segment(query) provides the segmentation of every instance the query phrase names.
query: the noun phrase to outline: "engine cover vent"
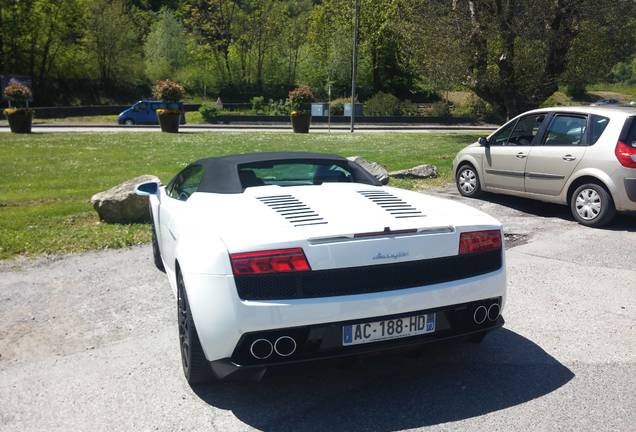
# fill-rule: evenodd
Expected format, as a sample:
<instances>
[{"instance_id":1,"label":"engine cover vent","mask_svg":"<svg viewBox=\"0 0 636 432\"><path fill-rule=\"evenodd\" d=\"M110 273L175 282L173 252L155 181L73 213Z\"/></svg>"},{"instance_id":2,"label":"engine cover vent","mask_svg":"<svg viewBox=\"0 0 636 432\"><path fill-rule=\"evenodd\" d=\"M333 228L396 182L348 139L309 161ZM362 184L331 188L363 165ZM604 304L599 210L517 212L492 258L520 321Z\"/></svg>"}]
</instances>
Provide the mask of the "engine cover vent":
<instances>
[{"instance_id":1,"label":"engine cover vent","mask_svg":"<svg viewBox=\"0 0 636 432\"><path fill-rule=\"evenodd\" d=\"M398 197L388 192L381 190L365 190L361 191L356 191L361 195L370 200L398 219L409 218L417 218L427 216L420 211L420 210Z\"/></svg>"},{"instance_id":2,"label":"engine cover vent","mask_svg":"<svg viewBox=\"0 0 636 432\"><path fill-rule=\"evenodd\" d=\"M257 199L274 210L292 224L297 227L302 226L327 224L328 222L308 206L296 198L291 195L275 195L258 197Z\"/></svg>"}]
</instances>

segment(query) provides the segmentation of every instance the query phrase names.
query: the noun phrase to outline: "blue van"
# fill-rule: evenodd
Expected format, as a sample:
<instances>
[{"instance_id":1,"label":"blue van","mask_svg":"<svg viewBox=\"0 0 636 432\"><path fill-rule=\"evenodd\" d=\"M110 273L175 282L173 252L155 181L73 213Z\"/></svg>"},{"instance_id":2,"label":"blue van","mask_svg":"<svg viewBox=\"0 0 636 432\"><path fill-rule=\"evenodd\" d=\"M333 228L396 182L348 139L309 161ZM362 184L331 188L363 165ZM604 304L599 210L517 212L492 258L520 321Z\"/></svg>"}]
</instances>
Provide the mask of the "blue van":
<instances>
[{"instance_id":1,"label":"blue van","mask_svg":"<svg viewBox=\"0 0 636 432\"><path fill-rule=\"evenodd\" d=\"M132 105L131 107L121 112L118 116L118 124L130 125L145 124L158 125L158 119L155 110L160 108L164 108L168 105L162 101L146 100L141 100ZM185 124L185 114L183 104L179 102L177 103L170 103L171 107L176 105L181 112L180 124Z\"/></svg>"}]
</instances>

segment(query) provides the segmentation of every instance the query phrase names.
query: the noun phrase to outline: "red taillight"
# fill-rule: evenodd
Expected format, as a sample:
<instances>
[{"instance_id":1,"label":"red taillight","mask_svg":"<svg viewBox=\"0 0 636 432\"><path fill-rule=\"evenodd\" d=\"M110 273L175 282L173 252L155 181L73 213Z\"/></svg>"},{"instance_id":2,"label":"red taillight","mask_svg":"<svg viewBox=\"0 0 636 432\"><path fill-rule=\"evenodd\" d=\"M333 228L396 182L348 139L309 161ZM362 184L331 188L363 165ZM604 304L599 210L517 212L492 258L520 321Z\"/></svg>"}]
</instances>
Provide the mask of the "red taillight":
<instances>
[{"instance_id":1,"label":"red taillight","mask_svg":"<svg viewBox=\"0 0 636 432\"><path fill-rule=\"evenodd\" d=\"M615 154L619 162L624 166L630 168L636 168L636 147L628 145L624 142L619 140L616 146L615 150Z\"/></svg>"},{"instance_id":2,"label":"red taillight","mask_svg":"<svg viewBox=\"0 0 636 432\"><path fill-rule=\"evenodd\" d=\"M239 275L261 274L265 273L306 271L310 270L309 264L301 248L294 248L290 249L284 249L254 252L250 252L230 254L230 258L234 274Z\"/></svg>"},{"instance_id":3,"label":"red taillight","mask_svg":"<svg viewBox=\"0 0 636 432\"><path fill-rule=\"evenodd\" d=\"M502 245L500 230L488 230L484 231L476 231L460 233L459 254L465 254L500 249Z\"/></svg>"}]
</instances>

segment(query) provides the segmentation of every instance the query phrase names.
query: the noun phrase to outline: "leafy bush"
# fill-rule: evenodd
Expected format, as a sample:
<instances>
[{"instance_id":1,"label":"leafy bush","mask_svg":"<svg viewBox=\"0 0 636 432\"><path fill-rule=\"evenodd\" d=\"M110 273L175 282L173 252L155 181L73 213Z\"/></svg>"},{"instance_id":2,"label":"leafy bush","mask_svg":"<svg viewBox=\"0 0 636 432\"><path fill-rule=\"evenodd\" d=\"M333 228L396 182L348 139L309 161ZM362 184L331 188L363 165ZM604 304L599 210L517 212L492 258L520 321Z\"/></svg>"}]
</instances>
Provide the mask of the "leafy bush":
<instances>
[{"instance_id":1,"label":"leafy bush","mask_svg":"<svg viewBox=\"0 0 636 432\"><path fill-rule=\"evenodd\" d=\"M296 111L302 111L304 105L310 103L313 99L313 94L311 90L308 86L301 85L296 88L292 90L288 93L288 99L291 110Z\"/></svg>"},{"instance_id":2,"label":"leafy bush","mask_svg":"<svg viewBox=\"0 0 636 432\"><path fill-rule=\"evenodd\" d=\"M20 83L16 81L11 81L4 89L4 96L10 100L15 101L26 101L31 99L32 95L31 90L27 86Z\"/></svg>"},{"instance_id":3,"label":"leafy bush","mask_svg":"<svg viewBox=\"0 0 636 432\"><path fill-rule=\"evenodd\" d=\"M607 77L609 82L614 83L629 82L632 78L633 71L632 70L632 64L625 62L619 62L613 66Z\"/></svg>"},{"instance_id":4,"label":"leafy bush","mask_svg":"<svg viewBox=\"0 0 636 432\"><path fill-rule=\"evenodd\" d=\"M366 101L364 106L365 114L372 116L391 116L400 114L400 102L398 98L391 94L381 92L377 92L373 97Z\"/></svg>"},{"instance_id":5,"label":"leafy bush","mask_svg":"<svg viewBox=\"0 0 636 432\"><path fill-rule=\"evenodd\" d=\"M268 103L265 110L268 115L285 115L289 114L290 110L289 104L287 101L279 100L276 101L272 99L269 99Z\"/></svg>"},{"instance_id":6,"label":"leafy bush","mask_svg":"<svg viewBox=\"0 0 636 432\"><path fill-rule=\"evenodd\" d=\"M250 102L252 106L252 110L256 113L262 112L264 107L264 97L262 96L255 96L250 99Z\"/></svg>"},{"instance_id":7,"label":"leafy bush","mask_svg":"<svg viewBox=\"0 0 636 432\"><path fill-rule=\"evenodd\" d=\"M417 104L407 99L407 100L402 101L399 106L400 114L403 116L416 116L418 113L418 108Z\"/></svg>"},{"instance_id":8,"label":"leafy bush","mask_svg":"<svg viewBox=\"0 0 636 432\"><path fill-rule=\"evenodd\" d=\"M331 115L344 115L344 104L349 103L351 103L351 98L345 98L339 98L331 100L330 105L330 111Z\"/></svg>"},{"instance_id":9,"label":"leafy bush","mask_svg":"<svg viewBox=\"0 0 636 432\"><path fill-rule=\"evenodd\" d=\"M215 117L219 115L219 110L215 103L205 103L199 108L199 112L203 118L207 122L215 122Z\"/></svg>"},{"instance_id":10,"label":"leafy bush","mask_svg":"<svg viewBox=\"0 0 636 432\"><path fill-rule=\"evenodd\" d=\"M434 117L448 117L450 114L450 107L448 103L444 102L437 102L433 103L431 108L431 112Z\"/></svg>"},{"instance_id":11,"label":"leafy bush","mask_svg":"<svg viewBox=\"0 0 636 432\"><path fill-rule=\"evenodd\" d=\"M491 123L498 124L506 119L500 115L493 106L477 96L471 93L467 103L468 115L477 120Z\"/></svg>"},{"instance_id":12,"label":"leafy bush","mask_svg":"<svg viewBox=\"0 0 636 432\"><path fill-rule=\"evenodd\" d=\"M157 80L154 85L152 91L153 97L157 100L168 102L177 102L181 100L185 95L185 91L183 87L175 81L171 80Z\"/></svg>"}]
</instances>

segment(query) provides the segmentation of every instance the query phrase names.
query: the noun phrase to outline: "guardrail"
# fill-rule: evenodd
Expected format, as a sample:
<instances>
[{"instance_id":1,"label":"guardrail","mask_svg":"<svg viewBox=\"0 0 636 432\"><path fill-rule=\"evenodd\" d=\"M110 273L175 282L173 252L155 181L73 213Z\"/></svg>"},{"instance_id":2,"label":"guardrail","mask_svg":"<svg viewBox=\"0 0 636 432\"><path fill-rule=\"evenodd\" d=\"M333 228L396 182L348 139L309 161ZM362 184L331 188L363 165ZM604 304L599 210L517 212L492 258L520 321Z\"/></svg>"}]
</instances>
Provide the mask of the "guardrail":
<instances>
[{"instance_id":1,"label":"guardrail","mask_svg":"<svg viewBox=\"0 0 636 432\"><path fill-rule=\"evenodd\" d=\"M369 124L442 124L446 125L465 124L476 124L473 118L461 117L404 116L356 116L355 119L356 124L360 123ZM290 117L286 115L282 116L258 115L219 115L214 118L212 124L249 123L277 123L290 122ZM331 116L331 123L338 124L345 124L350 122L350 117L346 116ZM327 123L330 119L326 116L312 116L311 123Z\"/></svg>"},{"instance_id":2,"label":"guardrail","mask_svg":"<svg viewBox=\"0 0 636 432\"><path fill-rule=\"evenodd\" d=\"M117 115L131 105L111 105L103 106L35 107L35 119L64 118L81 117L101 115ZM474 119L464 117L404 116L356 116L356 123L379 124L443 124L447 125L460 124L475 124ZM256 115L224 114L215 117L214 123L219 124L241 123L264 124L290 122L289 115ZM331 122L335 124L341 124L350 122L349 116L331 116ZM312 116L312 123L327 123L329 120L327 116ZM185 112L197 111L201 104L184 104ZM226 104L230 105L250 105L248 104Z\"/></svg>"}]
</instances>

